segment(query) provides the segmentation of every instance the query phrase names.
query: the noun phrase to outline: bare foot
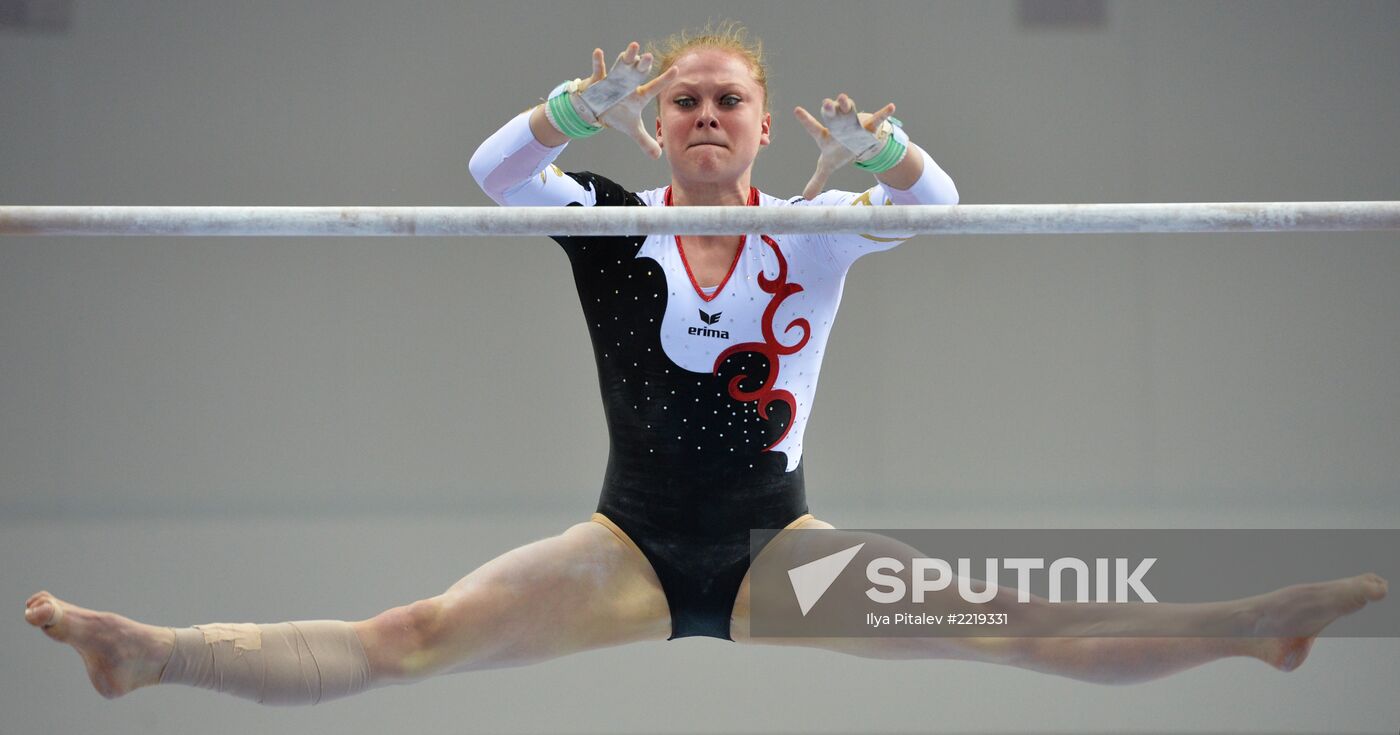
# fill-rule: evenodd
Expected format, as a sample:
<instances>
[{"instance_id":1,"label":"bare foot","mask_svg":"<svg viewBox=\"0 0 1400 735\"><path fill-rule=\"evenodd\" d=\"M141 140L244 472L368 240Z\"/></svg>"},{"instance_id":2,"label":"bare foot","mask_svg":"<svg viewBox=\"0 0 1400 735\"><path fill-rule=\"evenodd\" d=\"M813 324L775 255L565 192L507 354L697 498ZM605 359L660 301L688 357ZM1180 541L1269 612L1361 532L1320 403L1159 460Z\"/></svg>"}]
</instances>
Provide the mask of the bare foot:
<instances>
[{"instance_id":1,"label":"bare foot","mask_svg":"<svg viewBox=\"0 0 1400 735\"><path fill-rule=\"evenodd\" d=\"M118 697L138 688L158 683L163 669L173 650L174 636L173 629L146 625L113 613L88 610L59 600L45 590L30 597L26 603L25 620L41 630L51 639L71 645L83 658L90 680L100 695L109 699Z\"/></svg>"},{"instance_id":2,"label":"bare foot","mask_svg":"<svg viewBox=\"0 0 1400 735\"><path fill-rule=\"evenodd\" d=\"M1388 581L1375 574L1368 574L1320 583L1290 586L1259 597L1259 617L1256 629L1257 634L1278 636L1259 640L1256 656L1283 671L1292 671L1302 664L1309 652L1317 635L1328 625L1341 616L1356 612L1369 603L1384 599L1388 590Z\"/></svg>"}]
</instances>

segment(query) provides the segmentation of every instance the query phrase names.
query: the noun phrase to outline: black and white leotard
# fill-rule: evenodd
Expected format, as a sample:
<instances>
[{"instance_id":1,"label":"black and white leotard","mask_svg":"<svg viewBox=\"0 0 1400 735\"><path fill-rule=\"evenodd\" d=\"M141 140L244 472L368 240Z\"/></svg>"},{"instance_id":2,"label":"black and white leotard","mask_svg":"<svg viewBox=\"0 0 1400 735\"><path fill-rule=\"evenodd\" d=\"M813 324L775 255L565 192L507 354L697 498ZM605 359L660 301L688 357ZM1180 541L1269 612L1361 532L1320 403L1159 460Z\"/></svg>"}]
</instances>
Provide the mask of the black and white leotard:
<instances>
[{"instance_id":1,"label":"black and white leotard","mask_svg":"<svg viewBox=\"0 0 1400 735\"><path fill-rule=\"evenodd\" d=\"M673 637L702 635L728 639L731 606L749 564L749 529L784 528L807 513L802 476L802 438L812 407L822 359L850 265L863 254L891 248L909 235L744 235L726 279L709 293L695 281L675 236L554 237L568 255L593 346L611 450L595 517L645 554L661 582L671 609ZM633 192L590 172L567 173L551 164L565 146L550 148L536 141L523 112L481 145L469 164L475 179L495 202L509 206L670 206L670 187ZM827 191L812 200L781 200L751 188L749 206L952 204L958 200L952 180L925 154L923 177L907 191L876 186L862 193Z\"/></svg>"}]
</instances>

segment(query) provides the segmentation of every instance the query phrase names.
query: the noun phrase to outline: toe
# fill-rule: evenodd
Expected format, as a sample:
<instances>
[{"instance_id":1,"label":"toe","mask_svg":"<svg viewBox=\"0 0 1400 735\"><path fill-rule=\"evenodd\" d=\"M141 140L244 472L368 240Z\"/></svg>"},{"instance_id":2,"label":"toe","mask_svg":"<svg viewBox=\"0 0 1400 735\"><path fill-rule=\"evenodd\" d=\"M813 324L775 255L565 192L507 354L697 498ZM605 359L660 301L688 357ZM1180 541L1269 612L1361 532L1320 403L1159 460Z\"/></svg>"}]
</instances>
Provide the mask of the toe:
<instances>
[{"instance_id":1,"label":"toe","mask_svg":"<svg viewBox=\"0 0 1400 735\"><path fill-rule=\"evenodd\" d=\"M25 614L28 622L43 629L48 634L62 641L67 626L63 625L65 612L60 602L56 598L48 597L30 608Z\"/></svg>"},{"instance_id":2,"label":"toe","mask_svg":"<svg viewBox=\"0 0 1400 735\"><path fill-rule=\"evenodd\" d=\"M47 624L53 616L54 608L49 602L45 601L30 606L26 611L26 620L32 625L41 627Z\"/></svg>"}]
</instances>

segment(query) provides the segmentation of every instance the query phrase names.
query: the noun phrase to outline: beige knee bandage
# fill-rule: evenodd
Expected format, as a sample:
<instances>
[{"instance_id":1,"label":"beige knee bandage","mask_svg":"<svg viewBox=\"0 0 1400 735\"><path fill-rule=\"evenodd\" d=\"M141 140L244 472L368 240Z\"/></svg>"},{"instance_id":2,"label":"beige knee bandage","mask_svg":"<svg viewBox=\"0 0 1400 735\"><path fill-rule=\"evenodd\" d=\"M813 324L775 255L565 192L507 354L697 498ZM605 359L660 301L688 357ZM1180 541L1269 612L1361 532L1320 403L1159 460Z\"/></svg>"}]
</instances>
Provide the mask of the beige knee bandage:
<instances>
[{"instance_id":1,"label":"beige knee bandage","mask_svg":"<svg viewBox=\"0 0 1400 735\"><path fill-rule=\"evenodd\" d=\"M161 683L183 684L223 692L268 705L314 704L354 694L366 688L370 679L369 663L357 634L347 622L323 620L290 622L267 625L241 624L213 624L177 629L175 649L161 676Z\"/></svg>"}]
</instances>

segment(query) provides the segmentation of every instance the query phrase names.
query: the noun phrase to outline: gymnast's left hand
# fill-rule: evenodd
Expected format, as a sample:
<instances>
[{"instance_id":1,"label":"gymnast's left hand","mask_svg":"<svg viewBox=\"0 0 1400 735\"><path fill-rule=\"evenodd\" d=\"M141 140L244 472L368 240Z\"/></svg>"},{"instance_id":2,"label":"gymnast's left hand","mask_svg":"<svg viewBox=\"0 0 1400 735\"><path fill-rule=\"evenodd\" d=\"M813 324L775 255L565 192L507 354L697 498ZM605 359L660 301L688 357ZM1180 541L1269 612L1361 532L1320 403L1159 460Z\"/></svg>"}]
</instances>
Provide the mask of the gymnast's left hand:
<instances>
[{"instance_id":1,"label":"gymnast's left hand","mask_svg":"<svg viewBox=\"0 0 1400 735\"><path fill-rule=\"evenodd\" d=\"M824 100L820 112L825 123L819 121L801 106L795 108L794 115L818 144L820 152L816 170L803 191L803 197L810 200L820 193L829 177L834 171L860 158L877 152L884 141L875 136L882 126L895 110L895 105L890 103L874 113L857 112L854 101L842 92L835 100L828 98Z\"/></svg>"}]
</instances>

